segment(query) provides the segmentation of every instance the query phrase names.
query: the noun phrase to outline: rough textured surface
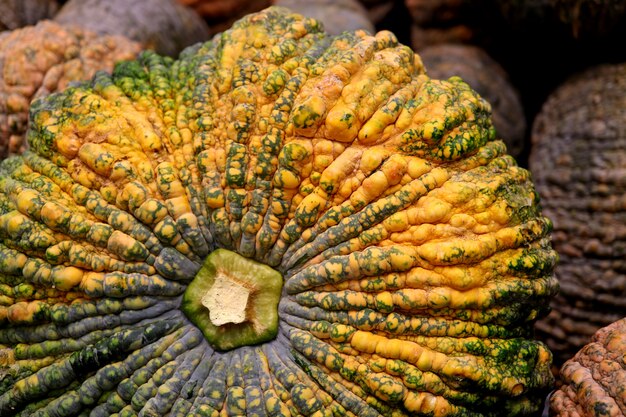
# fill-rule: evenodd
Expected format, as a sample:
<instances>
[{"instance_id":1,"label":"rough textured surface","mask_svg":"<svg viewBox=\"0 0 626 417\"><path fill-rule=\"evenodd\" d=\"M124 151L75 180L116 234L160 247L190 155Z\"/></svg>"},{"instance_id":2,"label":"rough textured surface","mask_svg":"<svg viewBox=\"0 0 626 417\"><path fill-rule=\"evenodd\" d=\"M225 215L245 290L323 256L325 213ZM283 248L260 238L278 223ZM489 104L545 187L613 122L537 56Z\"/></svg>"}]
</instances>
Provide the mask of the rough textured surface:
<instances>
[{"instance_id":1,"label":"rough textured surface","mask_svg":"<svg viewBox=\"0 0 626 417\"><path fill-rule=\"evenodd\" d=\"M192 10L180 4L175 0L143 0L139 1L117 0L68 0L54 17L55 21L67 25L76 25L102 35L123 35L142 44L145 49L151 49L168 56L177 57L182 49L196 43L206 41L209 37L209 28L202 18Z\"/></svg>"},{"instance_id":2,"label":"rough textured surface","mask_svg":"<svg viewBox=\"0 0 626 417\"><path fill-rule=\"evenodd\" d=\"M146 51L138 62L119 65L111 76L101 72L91 81L34 103L29 151L0 164L0 345L0 414L28 415L157 416L213 415L508 416L537 414L553 382L550 351L533 337L533 321L542 316L559 285L552 273L557 257L550 244L550 221L541 215L529 172L518 167L495 136L488 104L458 78L440 82L426 77L420 58L386 31L371 37L362 31L329 38L315 21L290 15L283 9L272 8L246 18L209 43L185 51L177 62ZM220 247L271 266L284 278L276 339L218 354L180 309L181 297L209 253Z\"/></svg>"},{"instance_id":3,"label":"rough textured surface","mask_svg":"<svg viewBox=\"0 0 626 417\"><path fill-rule=\"evenodd\" d=\"M337 35L344 31L353 31L362 29L374 34L375 29L373 24L369 17L367 10L358 0L273 0L274 5L288 8L307 17L314 18L322 23L325 31L331 35Z\"/></svg>"},{"instance_id":4,"label":"rough textured surface","mask_svg":"<svg viewBox=\"0 0 626 417\"><path fill-rule=\"evenodd\" d=\"M562 366L559 378L559 388L550 396L550 415L556 417L591 417L622 416L626 414L626 318L623 318L597 331L590 342L586 345Z\"/></svg>"},{"instance_id":5,"label":"rough textured surface","mask_svg":"<svg viewBox=\"0 0 626 417\"><path fill-rule=\"evenodd\" d=\"M121 60L134 59L140 50L139 44L120 36L99 36L94 33L77 28L64 27L51 21L42 21L36 25L0 33L0 158L23 151L26 145L24 138L28 123L28 108L32 99L66 87L70 82L92 78L97 70L111 71L115 62Z\"/></svg>"},{"instance_id":6,"label":"rough textured surface","mask_svg":"<svg viewBox=\"0 0 626 417\"><path fill-rule=\"evenodd\" d=\"M422 59L430 77L437 79L446 79L455 75L459 76L492 105L493 121L496 131L497 137L502 139L507 145L507 150L512 156L517 157L523 152L526 128L525 117L519 94L511 83L505 70L481 48L475 46L458 44L442 44L428 47L417 51Z\"/></svg>"},{"instance_id":7,"label":"rough textured surface","mask_svg":"<svg viewBox=\"0 0 626 417\"><path fill-rule=\"evenodd\" d=\"M59 6L56 0L0 0L0 31L13 30L26 26L34 25L41 20L50 19L57 11Z\"/></svg>"},{"instance_id":8,"label":"rough textured surface","mask_svg":"<svg viewBox=\"0 0 626 417\"><path fill-rule=\"evenodd\" d=\"M559 366L583 346L596 331L626 315L626 210L624 173L626 169L626 64L590 68L566 82L549 97L533 126L532 139L533 143L529 163L546 215L554 221L554 244L561 257L557 272L561 285L561 292L553 303L553 310L549 317L539 323L541 334L553 351Z\"/></svg>"}]
</instances>

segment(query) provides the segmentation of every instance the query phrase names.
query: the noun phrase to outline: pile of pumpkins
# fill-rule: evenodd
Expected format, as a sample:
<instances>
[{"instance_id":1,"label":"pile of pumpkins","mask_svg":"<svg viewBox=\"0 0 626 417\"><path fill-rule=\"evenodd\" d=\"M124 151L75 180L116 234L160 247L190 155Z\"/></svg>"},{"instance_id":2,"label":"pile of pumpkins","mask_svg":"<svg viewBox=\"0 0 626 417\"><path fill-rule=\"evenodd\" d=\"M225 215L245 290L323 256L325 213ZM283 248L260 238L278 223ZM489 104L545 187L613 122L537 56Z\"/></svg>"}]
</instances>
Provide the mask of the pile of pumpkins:
<instances>
[{"instance_id":1,"label":"pile of pumpkins","mask_svg":"<svg viewBox=\"0 0 626 417\"><path fill-rule=\"evenodd\" d=\"M509 155L530 172L537 195L537 208L550 222L548 235L559 259L554 271L560 288L545 311L537 313L533 336L547 345L553 356L552 374L556 377L555 390L547 397L551 416L616 416L626 414L626 170L626 52L618 40L626 28L626 6L609 1L513 1L395 0L330 1L266 0L210 1L194 0L154 0L139 2L90 0L4 1L0 7L0 142L0 159L25 153L35 129L29 132L31 103L114 70L116 62L133 60L143 51L153 51L173 62L180 55L198 53L197 44L214 39L243 17L277 4L321 21L330 35L367 31L388 30L412 47L430 79L457 81L457 75L489 103L496 138L504 142ZM348 356L343 327L321 313L329 327L310 330L313 335L329 333L333 343L313 345L322 350L317 354L305 347L295 356L310 375L322 368L330 374L314 378L331 392L333 373L358 373L358 366L337 366L340 354L326 360L326 368L313 367L315 355L330 355L330 346ZM320 147L330 161L346 148L321 141L272 156L291 170L279 179L288 183L307 169L294 153L304 154L306 146ZM286 290L307 305L342 310L337 306L351 303L358 296L320 299L306 291L319 278L304 275ZM284 270L298 269L300 260L315 252L321 266L328 261L313 233L294 220L293 232L303 233L299 247L284 249L293 258ZM312 137L318 112L328 111L317 98L325 84L307 87L316 99L298 104L303 123L293 128L303 137ZM378 375L393 365L380 359L380 373L370 374L371 386L391 397L394 384ZM305 319L292 312L301 305L281 304L294 317L288 325L297 328L313 320L313 313ZM3 371L11 337L0 342L0 389L8 372ZM281 190L280 199L302 198L314 213L314 198ZM247 91L241 90L233 100L241 100L241 121L246 118ZM337 255L348 254L354 245L363 244L356 239L334 249ZM331 269L341 266L328 264L327 281L319 284L331 294ZM0 396L0 408L12 402L10 386ZM235 211L242 208L235 194L224 197ZM321 181L345 174L339 166L331 173L321 174ZM355 389L344 394L356 415ZM423 208L426 218L449 203L438 199L439 209ZM359 184L343 182L341 192L354 192ZM331 228L317 227L325 238L336 239ZM174 195L186 180L169 180ZM203 154L209 166L219 166L219 158ZM388 175L385 183L390 189L402 183ZM368 358L381 352L363 342ZM321 223L342 225L341 221L328 215ZM205 180L207 186L219 187L220 178ZM292 329L293 341L310 342ZM371 312L369 301L358 299L364 311ZM246 230L233 230L228 233L241 239ZM393 262L372 253L373 262ZM20 187L6 184L4 189L19 193ZM317 398L308 392L290 398ZM286 81L277 69L276 76L283 88ZM59 164L53 151L43 155ZM10 227L0 214L0 229ZM566 54L573 50L583 51L575 58ZM124 204L141 206L127 196ZM383 160L402 165L388 154ZM326 121L327 133L338 128ZM3 286L12 286L9 279L0 278ZM420 415L437 412L435 405ZM312 389L294 384L291 390ZM223 138L210 143L218 149ZM33 113L54 112L43 107ZM552 51L563 43L565 51ZM231 129L247 130L236 123ZM346 284L346 293L357 284ZM17 336L13 343L27 343ZM405 354L401 346L397 358Z\"/></svg>"}]
</instances>

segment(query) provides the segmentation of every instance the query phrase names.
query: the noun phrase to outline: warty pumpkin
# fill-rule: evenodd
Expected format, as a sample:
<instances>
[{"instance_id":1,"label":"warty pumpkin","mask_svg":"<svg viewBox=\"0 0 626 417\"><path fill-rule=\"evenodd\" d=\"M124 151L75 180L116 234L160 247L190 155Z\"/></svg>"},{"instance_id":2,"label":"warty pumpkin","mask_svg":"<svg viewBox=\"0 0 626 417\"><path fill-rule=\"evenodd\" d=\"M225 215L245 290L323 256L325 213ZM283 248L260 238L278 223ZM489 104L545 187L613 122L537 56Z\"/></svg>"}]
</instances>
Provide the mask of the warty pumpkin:
<instances>
[{"instance_id":1,"label":"warty pumpkin","mask_svg":"<svg viewBox=\"0 0 626 417\"><path fill-rule=\"evenodd\" d=\"M589 417L622 416L626 413L626 318L623 318L600 329L593 335L592 339L561 367L559 375L559 387L550 397L550 415L556 417Z\"/></svg>"},{"instance_id":2,"label":"warty pumpkin","mask_svg":"<svg viewBox=\"0 0 626 417\"><path fill-rule=\"evenodd\" d=\"M33 26L28 26L11 31L5 31L0 34L0 159L10 154L18 153L24 151L30 101L34 99L64 88L71 82L89 79L99 70L111 71L117 61L134 59L141 49L139 44L120 35L106 35L100 36L90 31L75 27L61 25L49 20L43 20Z\"/></svg>"},{"instance_id":3,"label":"warty pumpkin","mask_svg":"<svg viewBox=\"0 0 626 417\"><path fill-rule=\"evenodd\" d=\"M4 161L0 167L0 375L0 414L23 416L237 416L405 416L462 416L531 415L537 413L553 383L550 351L532 336L533 322L544 313L558 286L553 271L557 256L550 243L550 223L541 213L529 173L517 165L494 134L489 105L457 77L443 82L426 77L420 58L386 31L372 36L362 31L332 37L324 33L318 22L274 6L244 18L210 42L186 50L177 61L145 51L137 61L119 64L111 75L100 71L91 82L74 86L33 103L28 152Z\"/></svg>"},{"instance_id":4,"label":"warty pumpkin","mask_svg":"<svg viewBox=\"0 0 626 417\"><path fill-rule=\"evenodd\" d=\"M418 51L429 76L436 79L446 79L452 76L459 76L487 101L492 105L492 120L497 133L507 145L507 152L515 157L521 156L524 150L526 127L525 115L519 93L511 81L505 69L482 48L476 46L457 43L443 43L429 46Z\"/></svg>"}]
</instances>

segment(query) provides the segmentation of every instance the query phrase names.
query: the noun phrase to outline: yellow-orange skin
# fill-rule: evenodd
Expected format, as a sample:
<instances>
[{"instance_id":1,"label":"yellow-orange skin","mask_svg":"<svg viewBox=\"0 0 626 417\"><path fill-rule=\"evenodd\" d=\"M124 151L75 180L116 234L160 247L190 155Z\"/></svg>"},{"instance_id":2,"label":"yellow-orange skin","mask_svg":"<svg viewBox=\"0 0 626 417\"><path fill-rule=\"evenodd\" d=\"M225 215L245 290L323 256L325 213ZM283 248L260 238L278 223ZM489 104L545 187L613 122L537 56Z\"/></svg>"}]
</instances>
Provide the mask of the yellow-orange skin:
<instances>
[{"instance_id":1,"label":"yellow-orange skin","mask_svg":"<svg viewBox=\"0 0 626 417\"><path fill-rule=\"evenodd\" d=\"M49 20L44 20L34 25L0 33L0 158L22 152L27 145L24 138L27 129L29 105L32 100L63 89L71 82L91 79L97 70L111 71L115 63L122 60L134 59L141 50L140 44L122 36L107 35L103 36L75 27L66 27Z\"/></svg>"},{"instance_id":2,"label":"yellow-orange skin","mask_svg":"<svg viewBox=\"0 0 626 417\"><path fill-rule=\"evenodd\" d=\"M316 22L279 8L270 8L242 20L209 43L189 49L176 61L144 52L139 62L119 65L111 76L100 73L90 84L72 88L33 105L33 124L28 136L32 150L3 164L0 179L0 266L3 288L0 367L32 367L34 371L16 373L14 385L0 395L0 409L27 407L26 402L50 392L37 381L51 380L70 389L42 409L59 405L109 412L167 413L172 408L197 415L249 415L468 416L529 415L537 412L552 384L550 351L531 337L534 320L543 315L558 286L553 271L557 257L550 244L550 223L541 213L529 173L515 164L492 128L489 105L458 78L432 80L426 74L419 57L387 31L372 35L361 31L327 37ZM208 254L218 246L268 265L284 276L277 338L269 342L218 354L179 310L180 297ZM85 345L62 349L56 341L70 324ZM74 370L79 367L93 370L93 379ZM31 361L36 357L49 358L50 367ZM37 331L26 336L21 329L37 324ZM188 401L178 395L187 386ZM97 404L107 390L115 392Z\"/></svg>"}]
</instances>

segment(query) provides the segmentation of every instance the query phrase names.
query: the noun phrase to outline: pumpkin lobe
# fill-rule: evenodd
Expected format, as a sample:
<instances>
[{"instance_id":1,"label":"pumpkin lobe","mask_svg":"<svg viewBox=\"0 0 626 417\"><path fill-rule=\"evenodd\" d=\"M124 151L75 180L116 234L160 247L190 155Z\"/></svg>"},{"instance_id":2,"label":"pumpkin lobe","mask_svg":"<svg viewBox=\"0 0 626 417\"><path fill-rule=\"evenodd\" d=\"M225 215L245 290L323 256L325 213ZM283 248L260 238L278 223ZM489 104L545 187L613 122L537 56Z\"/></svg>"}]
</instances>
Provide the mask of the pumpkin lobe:
<instances>
[{"instance_id":1,"label":"pumpkin lobe","mask_svg":"<svg viewBox=\"0 0 626 417\"><path fill-rule=\"evenodd\" d=\"M268 266L242 256L229 250L217 249L209 255L184 294L181 308L188 318L192 322L200 329L211 346L217 350L225 351L243 346L259 344L274 339L278 329L278 313L277 308L282 288L283 279L281 274Z\"/></svg>"}]
</instances>

